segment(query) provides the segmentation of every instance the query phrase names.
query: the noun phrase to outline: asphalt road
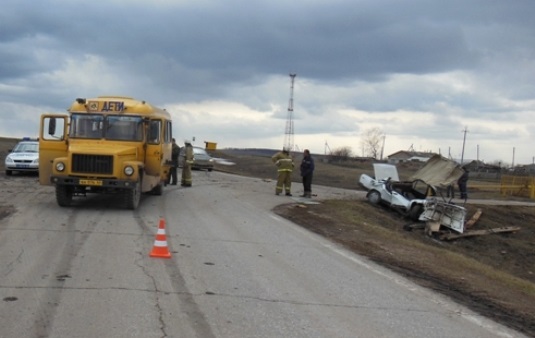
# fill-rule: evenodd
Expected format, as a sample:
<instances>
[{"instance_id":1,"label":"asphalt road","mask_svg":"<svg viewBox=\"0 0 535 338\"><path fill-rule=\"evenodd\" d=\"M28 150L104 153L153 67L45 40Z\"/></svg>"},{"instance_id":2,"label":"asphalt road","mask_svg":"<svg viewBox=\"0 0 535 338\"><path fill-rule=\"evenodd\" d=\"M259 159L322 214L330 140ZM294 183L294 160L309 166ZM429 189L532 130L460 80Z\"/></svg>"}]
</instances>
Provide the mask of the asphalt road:
<instances>
[{"instance_id":1,"label":"asphalt road","mask_svg":"<svg viewBox=\"0 0 535 338\"><path fill-rule=\"evenodd\" d=\"M138 211L125 210L112 196L87 197L75 207L61 208L56 205L53 187L40 187L35 176L0 177L0 337L308 337L523 337L517 333L485 319L460 306L362 258L275 215L270 211L275 205L296 201L298 197L274 196L275 182L223 174L194 171L193 188L167 186L163 196L144 196ZM149 258L160 218L166 221L166 237L172 258ZM335 197L362 198L364 193L324 187L313 186L317 199ZM294 195L301 193L300 184L295 184Z\"/></svg>"}]
</instances>

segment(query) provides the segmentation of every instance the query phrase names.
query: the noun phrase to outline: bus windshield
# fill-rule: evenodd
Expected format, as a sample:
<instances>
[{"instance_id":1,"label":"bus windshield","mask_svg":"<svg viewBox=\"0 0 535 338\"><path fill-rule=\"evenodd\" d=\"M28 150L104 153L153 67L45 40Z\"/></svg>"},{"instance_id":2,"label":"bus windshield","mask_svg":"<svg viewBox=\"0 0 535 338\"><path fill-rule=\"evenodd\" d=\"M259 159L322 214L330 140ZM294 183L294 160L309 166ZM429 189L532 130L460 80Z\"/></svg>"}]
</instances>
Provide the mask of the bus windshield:
<instances>
[{"instance_id":1,"label":"bus windshield","mask_svg":"<svg viewBox=\"0 0 535 338\"><path fill-rule=\"evenodd\" d=\"M109 115L107 118L107 124L105 136L106 139L114 140L135 141L143 141L143 121L141 117L137 116Z\"/></svg>"},{"instance_id":2,"label":"bus windshield","mask_svg":"<svg viewBox=\"0 0 535 338\"><path fill-rule=\"evenodd\" d=\"M136 116L112 115L107 116L99 114L72 114L69 136L74 138L97 139L105 138L109 140L132 141L143 141L143 121L142 117Z\"/></svg>"},{"instance_id":3,"label":"bus windshield","mask_svg":"<svg viewBox=\"0 0 535 338\"><path fill-rule=\"evenodd\" d=\"M69 137L76 138L98 139L102 138L103 133L102 130L103 130L104 116L99 114L72 114L69 135Z\"/></svg>"}]
</instances>

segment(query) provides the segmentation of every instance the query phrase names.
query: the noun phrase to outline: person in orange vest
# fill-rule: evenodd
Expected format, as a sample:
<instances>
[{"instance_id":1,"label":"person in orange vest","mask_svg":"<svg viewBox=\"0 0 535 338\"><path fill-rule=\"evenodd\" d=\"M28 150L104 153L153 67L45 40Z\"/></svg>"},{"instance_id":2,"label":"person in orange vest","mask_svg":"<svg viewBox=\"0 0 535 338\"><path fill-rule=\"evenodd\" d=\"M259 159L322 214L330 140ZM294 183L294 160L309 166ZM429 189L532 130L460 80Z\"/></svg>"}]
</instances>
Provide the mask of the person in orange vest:
<instances>
[{"instance_id":1,"label":"person in orange vest","mask_svg":"<svg viewBox=\"0 0 535 338\"><path fill-rule=\"evenodd\" d=\"M190 142L185 140L184 158L181 181L181 186L187 187L191 187L192 185L191 166L193 163L194 159L193 148Z\"/></svg>"},{"instance_id":2,"label":"person in orange vest","mask_svg":"<svg viewBox=\"0 0 535 338\"><path fill-rule=\"evenodd\" d=\"M273 163L277 166L278 174L278 178L276 188L276 195L280 195L284 189L286 196L292 196L291 191L291 179L292 173L294 166L294 162L287 149L284 149L280 152L279 152L272 156Z\"/></svg>"}]
</instances>

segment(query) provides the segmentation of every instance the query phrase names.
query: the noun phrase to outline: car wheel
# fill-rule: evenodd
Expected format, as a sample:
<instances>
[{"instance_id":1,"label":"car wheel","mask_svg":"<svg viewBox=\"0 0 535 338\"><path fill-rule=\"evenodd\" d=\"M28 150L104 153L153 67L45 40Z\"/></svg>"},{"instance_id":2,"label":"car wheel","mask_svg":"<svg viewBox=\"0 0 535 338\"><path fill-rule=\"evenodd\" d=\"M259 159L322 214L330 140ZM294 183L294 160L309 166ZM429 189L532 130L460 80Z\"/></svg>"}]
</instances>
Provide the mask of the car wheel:
<instances>
[{"instance_id":1,"label":"car wheel","mask_svg":"<svg viewBox=\"0 0 535 338\"><path fill-rule=\"evenodd\" d=\"M367 198L370 203L375 205L380 203L381 199L381 196L379 192L375 190L372 190L367 194Z\"/></svg>"},{"instance_id":2,"label":"car wheel","mask_svg":"<svg viewBox=\"0 0 535 338\"><path fill-rule=\"evenodd\" d=\"M210 173L213 169L214 168L208 168L208 170Z\"/></svg>"},{"instance_id":3,"label":"car wheel","mask_svg":"<svg viewBox=\"0 0 535 338\"><path fill-rule=\"evenodd\" d=\"M418 221L420 215L422 214L423 210L423 206L420 204L414 204L409 211L409 215L410 219L414 221Z\"/></svg>"},{"instance_id":4,"label":"car wheel","mask_svg":"<svg viewBox=\"0 0 535 338\"><path fill-rule=\"evenodd\" d=\"M10 170L6 170L5 172L7 176L11 176L12 175L12 171Z\"/></svg>"}]
</instances>

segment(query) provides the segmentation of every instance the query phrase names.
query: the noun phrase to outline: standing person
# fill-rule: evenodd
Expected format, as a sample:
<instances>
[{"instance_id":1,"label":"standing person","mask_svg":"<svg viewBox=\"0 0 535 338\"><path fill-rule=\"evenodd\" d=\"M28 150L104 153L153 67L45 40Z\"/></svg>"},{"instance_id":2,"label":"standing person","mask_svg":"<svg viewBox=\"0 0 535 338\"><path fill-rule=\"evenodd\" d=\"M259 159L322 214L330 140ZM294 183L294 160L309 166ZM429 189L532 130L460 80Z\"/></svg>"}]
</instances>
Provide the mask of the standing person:
<instances>
[{"instance_id":1,"label":"standing person","mask_svg":"<svg viewBox=\"0 0 535 338\"><path fill-rule=\"evenodd\" d=\"M193 148L190 142L186 140L185 143L184 157L184 161L183 165L182 172L181 186L187 187L191 187L192 185L191 166L193 163L194 157L193 152Z\"/></svg>"},{"instance_id":2,"label":"standing person","mask_svg":"<svg viewBox=\"0 0 535 338\"><path fill-rule=\"evenodd\" d=\"M276 187L276 195L280 195L284 188L286 196L292 196L291 191L291 179L292 173L294 166L294 162L287 149L283 149L282 151L277 153L273 155L272 160L278 168L278 179Z\"/></svg>"},{"instance_id":3,"label":"standing person","mask_svg":"<svg viewBox=\"0 0 535 338\"><path fill-rule=\"evenodd\" d=\"M469 171L465 168L463 168L464 172L460 178L459 178L457 183L459 188L460 194L460 198L466 200L467 198L467 183L469 176Z\"/></svg>"},{"instance_id":4,"label":"standing person","mask_svg":"<svg viewBox=\"0 0 535 338\"><path fill-rule=\"evenodd\" d=\"M174 137L172 140L172 149L171 160L170 177L169 181L170 185L177 185L177 174L178 160L180 152L180 148L176 143L176 141Z\"/></svg>"},{"instance_id":5,"label":"standing person","mask_svg":"<svg viewBox=\"0 0 535 338\"><path fill-rule=\"evenodd\" d=\"M308 149L304 149L303 158L300 167L300 171L302 178L303 185L304 191L303 195L301 197L311 198L312 193L311 188L312 180L313 176L313 172L315 168L313 158L312 158Z\"/></svg>"},{"instance_id":6,"label":"standing person","mask_svg":"<svg viewBox=\"0 0 535 338\"><path fill-rule=\"evenodd\" d=\"M454 198L454 184L452 183L447 186L447 197L449 198L451 198L449 197Z\"/></svg>"}]
</instances>

